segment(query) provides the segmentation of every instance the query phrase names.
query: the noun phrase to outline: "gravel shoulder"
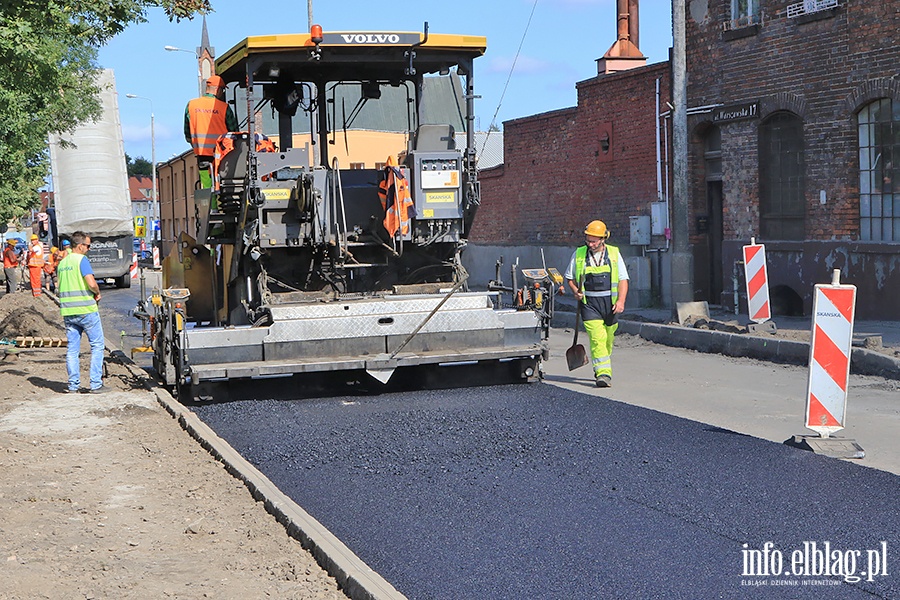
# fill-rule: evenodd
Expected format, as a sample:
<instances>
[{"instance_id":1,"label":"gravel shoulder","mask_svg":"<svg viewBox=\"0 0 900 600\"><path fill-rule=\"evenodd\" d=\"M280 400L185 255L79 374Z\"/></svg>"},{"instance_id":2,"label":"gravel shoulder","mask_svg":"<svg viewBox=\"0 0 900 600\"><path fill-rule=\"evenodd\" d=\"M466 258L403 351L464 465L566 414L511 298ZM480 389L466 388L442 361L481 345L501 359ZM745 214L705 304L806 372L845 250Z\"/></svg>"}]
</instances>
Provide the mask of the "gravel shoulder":
<instances>
[{"instance_id":1,"label":"gravel shoulder","mask_svg":"<svg viewBox=\"0 0 900 600\"><path fill-rule=\"evenodd\" d=\"M241 484L193 440L158 403L154 395L124 365L107 355L106 394L65 394L65 348L33 348L0 359L0 470L4 483L0 492L0 600L47 598L238 598L321 599L346 598L336 583ZM0 297L0 336L6 340L19 336L64 337L58 310L49 298L20 293Z\"/></svg>"}]
</instances>

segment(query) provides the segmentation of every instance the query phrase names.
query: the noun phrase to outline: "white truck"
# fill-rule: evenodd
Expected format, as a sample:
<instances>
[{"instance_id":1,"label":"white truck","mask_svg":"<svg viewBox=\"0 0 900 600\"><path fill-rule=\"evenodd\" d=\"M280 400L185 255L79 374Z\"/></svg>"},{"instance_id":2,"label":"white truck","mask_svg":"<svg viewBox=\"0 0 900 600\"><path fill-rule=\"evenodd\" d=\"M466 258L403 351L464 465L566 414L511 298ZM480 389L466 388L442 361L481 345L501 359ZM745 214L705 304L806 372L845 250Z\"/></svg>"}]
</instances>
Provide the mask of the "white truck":
<instances>
[{"instance_id":1,"label":"white truck","mask_svg":"<svg viewBox=\"0 0 900 600\"><path fill-rule=\"evenodd\" d=\"M126 162L113 71L105 69L100 71L98 78L102 113L97 121L83 123L71 133L50 136L49 142L56 228L54 235L56 243L78 231L86 232L93 240L88 256L97 279L114 279L116 287L131 287L130 268L132 261L134 231Z\"/></svg>"}]
</instances>

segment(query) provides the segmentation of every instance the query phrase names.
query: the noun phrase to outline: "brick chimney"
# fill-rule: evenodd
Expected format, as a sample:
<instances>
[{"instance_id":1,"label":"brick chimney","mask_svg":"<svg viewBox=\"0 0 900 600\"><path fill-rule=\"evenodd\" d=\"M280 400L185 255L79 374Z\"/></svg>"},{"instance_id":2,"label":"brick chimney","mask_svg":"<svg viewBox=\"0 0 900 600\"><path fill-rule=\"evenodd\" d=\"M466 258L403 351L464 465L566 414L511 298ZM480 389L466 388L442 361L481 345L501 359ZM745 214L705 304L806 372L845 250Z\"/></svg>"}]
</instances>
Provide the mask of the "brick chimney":
<instances>
[{"instance_id":1,"label":"brick chimney","mask_svg":"<svg viewBox=\"0 0 900 600\"><path fill-rule=\"evenodd\" d=\"M617 0L617 40L601 59L597 59L598 75L622 71L645 65L647 59L642 54L638 47L639 32L638 5L639 0Z\"/></svg>"}]
</instances>

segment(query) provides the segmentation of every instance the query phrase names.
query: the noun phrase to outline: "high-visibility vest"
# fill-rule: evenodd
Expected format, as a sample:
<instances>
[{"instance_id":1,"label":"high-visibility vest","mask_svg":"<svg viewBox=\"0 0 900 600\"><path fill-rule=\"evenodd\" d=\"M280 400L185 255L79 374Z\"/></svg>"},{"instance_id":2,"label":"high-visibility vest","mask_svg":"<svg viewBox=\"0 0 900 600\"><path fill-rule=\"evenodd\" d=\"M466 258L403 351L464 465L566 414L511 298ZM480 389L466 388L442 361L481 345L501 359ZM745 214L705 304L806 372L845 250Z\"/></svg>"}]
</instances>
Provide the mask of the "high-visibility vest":
<instances>
[{"instance_id":1,"label":"high-visibility vest","mask_svg":"<svg viewBox=\"0 0 900 600\"><path fill-rule=\"evenodd\" d=\"M76 253L71 253L60 262L57 269L59 297L62 316L83 315L98 311L98 306L90 289L87 285L81 273L81 261L86 259L84 255Z\"/></svg>"},{"instance_id":2,"label":"high-visibility vest","mask_svg":"<svg viewBox=\"0 0 900 600\"><path fill-rule=\"evenodd\" d=\"M408 235L410 223L409 211L413 204L410 194L408 182L396 164L392 155L388 160L384 169L384 178L379 185L379 196L382 206L385 211L385 217L383 221L383 225L386 231L393 236L399 229L403 235Z\"/></svg>"},{"instance_id":3,"label":"high-visibility vest","mask_svg":"<svg viewBox=\"0 0 900 600\"><path fill-rule=\"evenodd\" d=\"M575 271L575 279L584 295L582 302L586 303L589 296L611 296L611 300L614 305L618 297L618 288L619 272L618 267L619 251L617 247L606 245L608 263L600 266L589 266L587 259L588 249L586 245L580 247L576 250ZM610 290L595 290L591 291L585 290L584 279L586 275L610 273Z\"/></svg>"},{"instance_id":4,"label":"high-visibility vest","mask_svg":"<svg viewBox=\"0 0 900 600\"><path fill-rule=\"evenodd\" d=\"M14 249L7 246L3 252L3 262L4 268L13 268L19 266L18 257L16 254Z\"/></svg>"},{"instance_id":5,"label":"high-visibility vest","mask_svg":"<svg viewBox=\"0 0 900 600\"><path fill-rule=\"evenodd\" d=\"M57 266L59 260L58 253L54 254L52 251L45 262L43 269L45 273L52 274Z\"/></svg>"},{"instance_id":6,"label":"high-visibility vest","mask_svg":"<svg viewBox=\"0 0 900 600\"><path fill-rule=\"evenodd\" d=\"M188 104L188 109L192 145L196 156L214 157L216 140L222 135L228 132L226 117L228 107L227 103L213 96L204 96L191 100Z\"/></svg>"},{"instance_id":7,"label":"high-visibility vest","mask_svg":"<svg viewBox=\"0 0 900 600\"><path fill-rule=\"evenodd\" d=\"M35 242L30 246L27 265L30 267L43 267L45 263L43 245L39 242Z\"/></svg>"}]
</instances>

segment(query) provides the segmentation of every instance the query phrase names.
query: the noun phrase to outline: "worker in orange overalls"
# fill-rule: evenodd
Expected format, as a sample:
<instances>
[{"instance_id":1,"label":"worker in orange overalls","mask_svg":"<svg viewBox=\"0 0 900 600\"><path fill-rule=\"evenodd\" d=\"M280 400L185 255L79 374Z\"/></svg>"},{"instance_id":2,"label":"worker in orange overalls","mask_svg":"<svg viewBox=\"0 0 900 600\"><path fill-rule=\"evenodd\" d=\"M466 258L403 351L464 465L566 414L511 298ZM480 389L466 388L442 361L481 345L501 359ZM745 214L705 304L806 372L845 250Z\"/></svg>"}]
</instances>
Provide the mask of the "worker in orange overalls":
<instances>
[{"instance_id":1,"label":"worker in orange overalls","mask_svg":"<svg viewBox=\"0 0 900 600\"><path fill-rule=\"evenodd\" d=\"M205 95L192 100L187 104L184 117L184 137L192 146L198 161L201 188L208 189L212 184L212 177L210 171L214 159L216 142L220 136L231 131L236 131L240 128L233 109L224 101L225 87L224 81L220 76L212 75L207 79Z\"/></svg>"},{"instance_id":2,"label":"worker in orange overalls","mask_svg":"<svg viewBox=\"0 0 900 600\"><path fill-rule=\"evenodd\" d=\"M17 291L19 276L19 256L16 252L16 247L17 239L11 237L7 239L7 245L3 252L3 259L4 273L6 280L6 290L8 294Z\"/></svg>"},{"instance_id":3,"label":"worker in orange overalls","mask_svg":"<svg viewBox=\"0 0 900 600\"><path fill-rule=\"evenodd\" d=\"M43 287L49 291L55 293L57 287L56 283L57 279L56 272L56 268L60 259L59 254L59 250L56 246L52 246L43 268Z\"/></svg>"},{"instance_id":4,"label":"worker in orange overalls","mask_svg":"<svg viewBox=\"0 0 900 600\"><path fill-rule=\"evenodd\" d=\"M30 243L27 256L27 265L29 272L31 287L33 296L37 297L41 295L41 287L43 270L45 263L44 251L43 246L36 234L31 234Z\"/></svg>"}]
</instances>

